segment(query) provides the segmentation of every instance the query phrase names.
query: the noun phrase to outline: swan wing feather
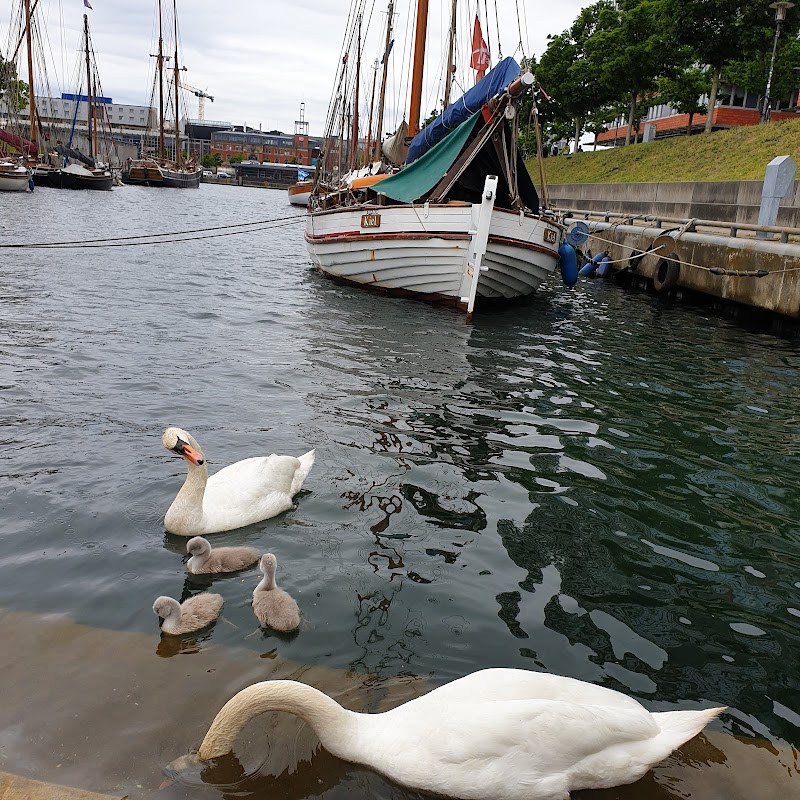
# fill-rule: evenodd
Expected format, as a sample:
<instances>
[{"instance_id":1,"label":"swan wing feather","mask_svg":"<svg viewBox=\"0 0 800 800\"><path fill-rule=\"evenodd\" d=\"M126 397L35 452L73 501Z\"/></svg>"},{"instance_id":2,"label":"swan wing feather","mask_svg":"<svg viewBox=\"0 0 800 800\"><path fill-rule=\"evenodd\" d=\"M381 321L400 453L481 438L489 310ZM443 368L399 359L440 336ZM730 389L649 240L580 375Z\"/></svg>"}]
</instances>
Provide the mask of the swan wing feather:
<instances>
[{"instance_id":1,"label":"swan wing feather","mask_svg":"<svg viewBox=\"0 0 800 800\"><path fill-rule=\"evenodd\" d=\"M207 530L225 530L250 524L276 515L293 506L291 492L293 477L301 464L298 458L273 454L267 457L248 458L228 466L208 478L203 501L203 513Z\"/></svg>"},{"instance_id":2,"label":"swan wing feather","mask_svg":"<svg viewBox=\"0 0 800 800\"><path fill-rule=\"evenodd\" d=\"M390 730L408 730L409 742L401 742L395 737L384 745L385 752L372 765L397 781L435 791L438 787L430 785L431 775L436 774L436 782L465 798L566 798L570 789L617 785L638 778L652 764L640 754L641 746L658 735L659 729L646 709L579 705L559 700L494 700L457 706L442 704L437 714L427 713L421 729L420 720L415 713L413 721L393 720ZM423 752L419 747L420 740L426 743ZM514 775L516 780L509 782L508 775Z\"/></svg>"}]
</instances>

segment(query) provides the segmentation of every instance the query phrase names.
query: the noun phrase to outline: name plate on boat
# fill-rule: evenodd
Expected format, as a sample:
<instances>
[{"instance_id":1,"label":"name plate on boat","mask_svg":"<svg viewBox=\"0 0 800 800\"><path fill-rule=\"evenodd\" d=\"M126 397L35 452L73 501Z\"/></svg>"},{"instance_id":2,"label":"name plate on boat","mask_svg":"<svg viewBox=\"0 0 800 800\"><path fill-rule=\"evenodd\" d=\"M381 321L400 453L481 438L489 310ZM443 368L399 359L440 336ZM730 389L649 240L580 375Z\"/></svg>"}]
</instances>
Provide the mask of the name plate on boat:
<instances>
[{"instance_id":1,"label":"name plate on boat","mask_svg":"<svg viewBox=\"0 0 800 800\"><path fill-rule=\"evenodd\" d=\"M553 244L557 241L557 232L553 229L549 228L545 228L543 235L543 238L545 242Z\"/></svg>"},{"instance_id":2,"label":"name plate on boat","mask_svg":"<svg viewBox=\"0 0 800 800\"><path fill-rule=\"evenodd\" d=\"M376 228L380 227L381 215L378 213L371 212L373 213L366 213L361 215L361 228Z\"/></svg>"}]
</instances>

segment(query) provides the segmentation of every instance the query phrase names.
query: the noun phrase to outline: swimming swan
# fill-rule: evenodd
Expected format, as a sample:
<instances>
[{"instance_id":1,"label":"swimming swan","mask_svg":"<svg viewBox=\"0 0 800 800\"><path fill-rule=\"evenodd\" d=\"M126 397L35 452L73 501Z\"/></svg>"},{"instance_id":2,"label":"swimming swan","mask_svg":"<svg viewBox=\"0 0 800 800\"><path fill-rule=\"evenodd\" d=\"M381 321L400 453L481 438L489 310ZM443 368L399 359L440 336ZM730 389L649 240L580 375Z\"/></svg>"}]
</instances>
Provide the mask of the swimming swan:
<instances>
[{"instance_id":1,"label":"swimming swan","mask_svg":"<svg viewBox=\"0 0 800 800\"><path fill-rule=\"evenodd\" d=\"M164 522L166 530L174 534L188 536L226 531L249 525L275 516L292 507L292 498L301 488L314 462L316 450L311 450L298 458L272 454L266 457L248 458L230 465L209 477L206 459L195 439L181 428L169 427L162 434L162 444L166 449L182 455L187 461L187 478L166 514Z\"/></svg>"},{"instance_id":2,"label":"swimming swan","mask_svg":"<svg viewBox=\"0 0 800 800\"><path fill-rule=\"evenodd\" d=\"M264 576L253 592L252 607L261 626L265 625L282 632L289 632L298 628L300 624L300 616L298 606L294 599L283 590L277 587L275 580L277 565L276 557L271 552L262 556L259 566Z\"/></svg>"},{"instance_id":3,"label":"swimming swan","mask_svg":"<svg viewBox=\"0 0 800 800\"><path fill-rule=\"evenodd\" d=\"M296 681L278 680L256 683L234 695L217 714L196 756L203 762L229 753L242 728L256 716L273 709L298 715L313 728L325 748L339 758L367 766L408 788L466 800L568 800L570 790L613 787L635 781L701 730L725 708L650 713L633 699L613 690L565 677L516 669L485 669L460 678L385 713L365 714L348 711L322 692Z\"/></svg>"},{"instance_id":4,"label":"swimming swan","mask_svg":"<svg viewBox=\"0 0 800 800\"><path fill-rule=\"evenodd\" d=\"M200 536L196 536L188 540L186 547L188 553L184 558L189 572L193 574L204 574L232 572L241 570L253 564L259 560L260 553L256 548L241 546L212 548L208 540Z\"/></svg>"},{"instance_id":5,"label":"swimming swan","mask_svg":"<svg viewBox=\"0 0 800 800\"><path fill-rule=\"evenodd\" d=\"M194 632L205 628L218 618L224 603L223 597L219 594L203 593L191 597L180 603L175 599L165 596L158 597L153 605L153 611L161 620L161 630L165 633L179 635Z\"/></svg>"}]
</instances>

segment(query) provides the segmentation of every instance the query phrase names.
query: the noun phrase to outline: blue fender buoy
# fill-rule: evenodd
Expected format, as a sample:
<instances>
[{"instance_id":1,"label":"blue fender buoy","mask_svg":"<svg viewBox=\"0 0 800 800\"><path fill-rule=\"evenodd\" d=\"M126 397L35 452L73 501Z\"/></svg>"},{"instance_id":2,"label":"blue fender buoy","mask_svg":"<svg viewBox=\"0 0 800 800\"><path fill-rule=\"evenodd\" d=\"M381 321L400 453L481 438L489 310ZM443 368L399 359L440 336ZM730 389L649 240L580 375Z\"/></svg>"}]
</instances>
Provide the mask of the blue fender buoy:
<instances>
[{"instance_id":1,"label":"blue fender buoy","mask_svg":"<svg viewBox=\"0 0 800 800\"><path fill-rule=\"evenodd\" d=\"M562 243L558 248L559 258L560 272L563 283L569 288L573 287L577 283L578 277L577 256L574 248L569 243Z\"/></svg>"},{"instance_id":2,"label":"blue fender buoy","mask_svg":"<svg viewBox=\"0 0 800 800\"><path fill-rule=\"evenodd\" d=\"M596 255L580 269L579 274L584 277L593 277L599 265L606 255L603 252Z\"/></svg>"},{"instance_id":3,"label":"blue fender buoy","mask_svg":"<svg viewBox=\"0 0 800 800\"><path fill-rule=\"evenodd\" d=\"M610 265L610 259L608 255L605 255L598 264L595 275L602 278L606 277L611 274L612 269Z\"/></svg>"},{"instance_id":4,"label":"blue fender buoy","mask_svg":"<svg viewBox=\"0 0 800 800\"><path fill-rule=\"evenodd\" d=\"M33 192L35 186L34 181L32 177L30 177L28 183L28 185L29 191Z\"/></svg>"}]
</instances>

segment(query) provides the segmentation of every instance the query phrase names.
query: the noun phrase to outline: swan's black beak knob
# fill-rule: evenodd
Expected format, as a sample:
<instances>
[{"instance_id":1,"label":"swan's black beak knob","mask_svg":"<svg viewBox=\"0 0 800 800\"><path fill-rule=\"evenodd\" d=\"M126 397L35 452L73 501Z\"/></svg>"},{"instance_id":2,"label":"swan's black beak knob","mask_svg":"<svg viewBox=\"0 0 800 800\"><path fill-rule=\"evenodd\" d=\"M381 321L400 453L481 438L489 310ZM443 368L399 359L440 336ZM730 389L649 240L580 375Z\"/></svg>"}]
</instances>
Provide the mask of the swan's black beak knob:
<instances>
[{"instance_id":1,"label":"swan's black beak knob","mask_svg":"<svg viewBox=\"0 0 800 800\"><path fill-rule=\"evenodd\" d=\"M185 458L195 465L200 466L204 464L204 460L201 454L195 450L186 442L179 438L178 439L176 444L172 449L172 450Z\"/></svg>"}]
</instances>

